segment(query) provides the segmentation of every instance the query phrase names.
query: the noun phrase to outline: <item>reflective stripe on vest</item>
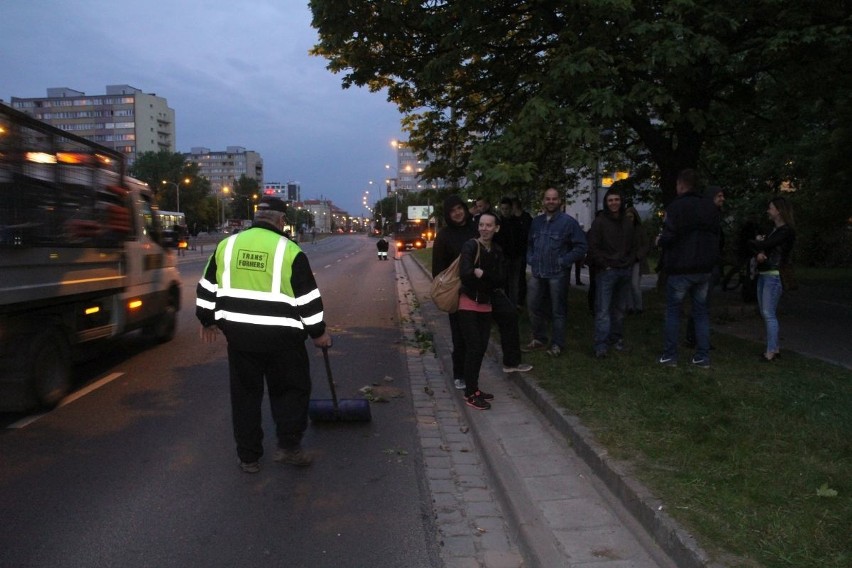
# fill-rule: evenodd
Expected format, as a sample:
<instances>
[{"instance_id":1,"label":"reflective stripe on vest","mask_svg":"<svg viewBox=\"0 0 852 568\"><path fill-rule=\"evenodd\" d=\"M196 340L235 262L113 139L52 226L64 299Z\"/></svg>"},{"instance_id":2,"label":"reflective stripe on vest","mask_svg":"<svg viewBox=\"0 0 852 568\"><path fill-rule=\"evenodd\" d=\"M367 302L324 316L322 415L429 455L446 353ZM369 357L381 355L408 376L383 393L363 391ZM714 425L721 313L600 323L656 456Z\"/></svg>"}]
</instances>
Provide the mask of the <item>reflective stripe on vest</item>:
<instances>
[{"instance_id":1,"label":"reflective stripe on vest","mask_svg":"<svg viewBox=\"0 0 852 568\"><path fill-rule=\"evenodd\" d=\"M287 294L285 290L290 290L290 283L282 280L288 248L297 246L285 237L279 235L272 261L271 283L268 290L255 290L233 286L232 263L235 254L234 247L242 235L238 234L228 238L223 251L220 282L216 289L217 298L230 298L238 300L248 300L284 304L293 308L295 317L275 316L242 313L220 308L216 310L214 316L216 320L223 319L229 321L259 325L278 326L304 329L304 325L313 325L323 320L323 313L314 314L302 320L294 309L309 303L320 296L318 288L298 298Z\"/></svg>"}]
</instances>

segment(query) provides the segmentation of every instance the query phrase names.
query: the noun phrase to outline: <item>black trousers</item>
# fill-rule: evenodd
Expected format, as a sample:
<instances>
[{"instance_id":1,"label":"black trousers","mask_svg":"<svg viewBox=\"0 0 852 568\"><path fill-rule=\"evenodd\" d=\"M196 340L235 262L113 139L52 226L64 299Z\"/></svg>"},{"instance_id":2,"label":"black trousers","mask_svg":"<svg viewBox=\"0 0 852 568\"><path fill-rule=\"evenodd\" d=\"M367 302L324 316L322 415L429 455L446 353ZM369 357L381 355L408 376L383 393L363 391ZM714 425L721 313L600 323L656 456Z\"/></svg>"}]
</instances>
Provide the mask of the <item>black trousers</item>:
<instances>
[{"instance_id":1,"label":"black trousers","mask_svg":"<svg viewBox=\"0 0 852 568\"><path fill-rule=\"evenodd\" d=\"M511 302L504 292L496 291L492 294L492 307L491 318L497 324L503 355L503 365L507 367L514 367L521 363L521 356L518 315L516 305ZM465 379L465 365L468 341L467 337L471 332L470 326L464 333L459 321L459 312L449 314L450 327L453 347L452 353L453 373L453 379ZM484 345L487 349L487 339Z\"/></svg>"},{"instance_id":2,"label":"black trousers","mask_svg":"<svg viewBox=\"0 0 852 568\"><path fill-rule=\"evenodd\" d=\"M487 347L490 334L491 322L491 314L487 312L478 312L463 310L457 312L460 330L464 337L465 345L463 375L466 387L464 396L472 396L479 388L478 380L482 363Z\"/></svg>"},{"instance_id":3,"label":"black trousers","mask_svg":"<svg viewBox=\"0 0 852 568\"><path fill-rule=\"evenodd\" d=\"M459 312L449 313L449 320L452 344L452 354L453 378L464 380L465 348L465 340L459 322Z\"/></svg>"},{"instance_id":4,"label":"black trousers","mask_svg":"<svg viewBox=\"0 0 852 568\"><path fill-rule=\"evenodd\" d=\"M278 350L258 352L237 350L229 345L228 350L233 430L239 458L244 462L256 462L263 454L262 404L265 384L268 390L271 412L275 424L279 448L293 448L298 446L307 427L311 385L308 356L303 342L294 341Z\"/></svg>"},{"instance_id":5,"label":"black trousers","mask_svg":"<svg viewBox=\"0 0 852 568\"><path fill-rule=\"evenodd\" d=\"M521 357L519 327L517 307L503 291L495 290L491 296L492 311L491 315L498 328L503 356L503 366L514 367L521 363Z\"/></svg>"}]
</instances>

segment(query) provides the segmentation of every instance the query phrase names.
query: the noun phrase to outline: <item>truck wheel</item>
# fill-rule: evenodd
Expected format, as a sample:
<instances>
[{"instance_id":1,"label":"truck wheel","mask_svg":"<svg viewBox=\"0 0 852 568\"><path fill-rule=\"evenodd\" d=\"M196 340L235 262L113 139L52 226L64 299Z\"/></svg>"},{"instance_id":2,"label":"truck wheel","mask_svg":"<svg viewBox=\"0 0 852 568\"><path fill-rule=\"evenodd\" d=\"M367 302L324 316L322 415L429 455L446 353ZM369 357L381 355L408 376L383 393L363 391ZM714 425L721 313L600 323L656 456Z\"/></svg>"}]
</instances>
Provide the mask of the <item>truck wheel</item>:
<instances>
[{"instance_id":1,"label":"truck wheel","mask_svg":"<svg viewBox=\"0 0 852 568\"><path fill-rule=\"evenodd\" d=\"M30 381L36 398L40 404L48 408L54 408L68 393L71 386L71 365L70 350L66 341L62 335L54 331L47 331L37 335L31 345L30 352L31 370Z\"/></svg>"},{"instance_id":2,"label":"truck wheel","mask_svg":"<svg viewBox=\"0 0 852 568\"><path fill-rule=\"evenodd\" d=\"M163 312L155 323L145 328L144 332L146 336L159 343L165 343L173 339L176 332L177 314L177 310L174 304L170 302L165 308Z\"/></svg>"}]
</instances>

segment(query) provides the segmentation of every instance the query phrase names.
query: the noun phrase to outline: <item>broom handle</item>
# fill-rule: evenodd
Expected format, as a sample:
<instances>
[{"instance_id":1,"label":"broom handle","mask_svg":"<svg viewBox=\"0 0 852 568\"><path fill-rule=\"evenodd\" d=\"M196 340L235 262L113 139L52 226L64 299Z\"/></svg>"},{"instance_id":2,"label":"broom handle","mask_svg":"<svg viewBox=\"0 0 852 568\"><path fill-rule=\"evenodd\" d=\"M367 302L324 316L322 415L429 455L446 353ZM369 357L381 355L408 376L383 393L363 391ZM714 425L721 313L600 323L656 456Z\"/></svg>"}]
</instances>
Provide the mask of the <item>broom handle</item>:
<instances>
[{"instance_id":1,"label":"broom handle","mask_svg":"<svg viewBox=\"0 0 852 568\"><path fill-rule=\"evenodd\" d=\"M338 408L338 401L335 389L331 368L328 353L328 347L322 347L323 356L328 380L334 407L336 411Z\"/></svg>"}]
</instances>

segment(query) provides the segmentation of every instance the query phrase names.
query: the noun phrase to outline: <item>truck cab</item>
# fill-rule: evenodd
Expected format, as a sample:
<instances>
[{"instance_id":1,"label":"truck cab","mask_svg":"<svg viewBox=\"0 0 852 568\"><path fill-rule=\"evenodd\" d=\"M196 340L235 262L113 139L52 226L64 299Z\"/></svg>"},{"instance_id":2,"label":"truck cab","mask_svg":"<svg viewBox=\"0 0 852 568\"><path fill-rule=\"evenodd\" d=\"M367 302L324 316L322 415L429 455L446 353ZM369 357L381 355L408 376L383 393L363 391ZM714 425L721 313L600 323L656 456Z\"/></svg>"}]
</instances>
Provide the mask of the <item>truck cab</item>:
<instances>
[{"instance_id":1,"label":"truck cab","mask_svg":"<svg viewBox=\"0 0 852 568\"><path fill-rule=\"evenodd\" d=\"M159 224L153 194L146 184L124 175L124 155L48 125L0 104L0 275L0 398L0 410L24 410L37 406L55 406L70 389L72 364L85 347L139 329L157 341L169 341L175 333L176 315L180 307L180 279L175 258Z\"/></svg>"},{"instance_id":2,"label":"truck cab","mask_svg":"<svg viewBox=\"0 0 852 568\"><path fill-rule=\"evenodd\" d=\"M420 220L410 220L398 223L395 231L393 235L395 246L398 251L418 249L426 248L426 239L424 232L427 228L424 222Z\"/></svg>"}]
</instances>

